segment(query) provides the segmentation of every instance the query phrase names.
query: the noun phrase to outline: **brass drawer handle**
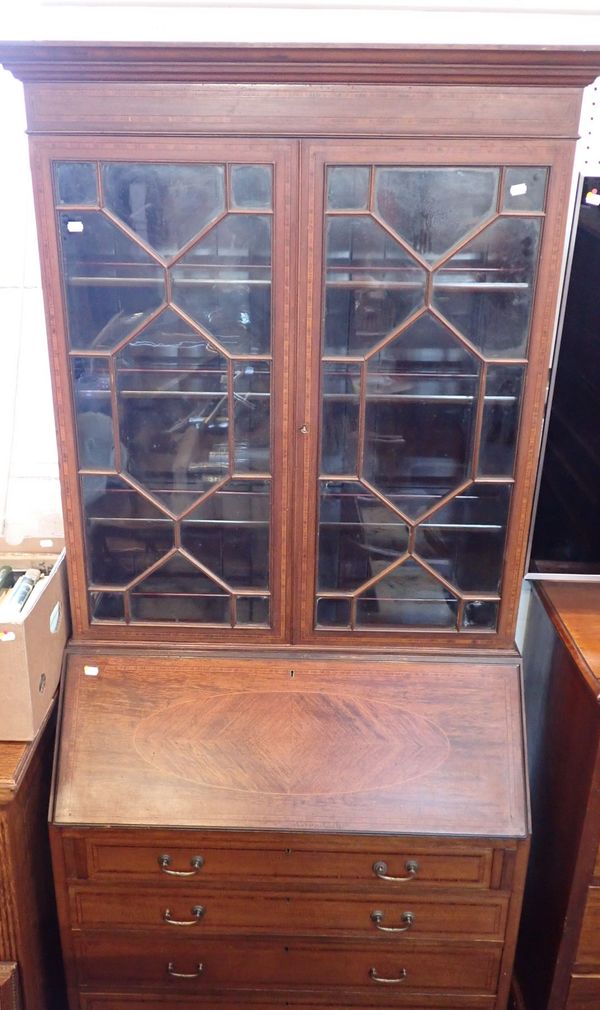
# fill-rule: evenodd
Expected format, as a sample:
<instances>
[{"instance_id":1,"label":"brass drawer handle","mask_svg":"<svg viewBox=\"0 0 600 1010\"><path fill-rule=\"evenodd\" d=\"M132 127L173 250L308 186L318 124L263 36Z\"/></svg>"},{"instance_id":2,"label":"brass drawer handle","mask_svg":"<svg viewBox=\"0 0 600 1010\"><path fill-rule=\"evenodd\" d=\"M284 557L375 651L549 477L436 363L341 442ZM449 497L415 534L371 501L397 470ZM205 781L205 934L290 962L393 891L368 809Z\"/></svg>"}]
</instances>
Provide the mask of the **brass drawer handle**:
<instances>
[{"instance_id":1,"label":"brass drawer handle","mask_svg":"<svg viewBox=\"0 0 600 1010\"><path fill-rule=\"evenodd\" d=\"M201 856L195 856L190 860L190 864L193 868L192 870L183 871L168 869L172 862L172 857L166 853L158 857L159 866L162 872L169 875L180 877L186 877L195 876L204 864L204 858Z\"/></svg>"},{"instance_id":2,"label":"brass drawer handle","mask_svg":"<svg viewBox=\"0 0 600 1010\"><path fill-rule=\"evenodd\" d=\"M411 929L415 922L415 914L409 911L403 912L399 920L406 925L395 927L385 926L381 924L384 919L384 911L376 910L369 915L378 930L393 933L400 933L405 932Z\"/></svg>"},{"instance_id":3,"label":"brass drawer handle","mask_svg":"<svg viewBox=\"0 0 600 1010\"><path fill-rule=\"evenodd\" d=\"M406 978L408 974L407 969L403 968L400 970L400 974L398 978L385 978L379 975L375 968L371 968L369 971L370 978L375 982L381 984L393 985L402 983Z\"/></svg>"},{"instance_id":4,"label":"brass drawer handle","mask_svg":"<svg viewBox=\"0 0 600 1010\"><path fill-rule=\"evenodd\" d=\"M198 963L196 972L190 973L181 973L174 970L174 962L170 961L167 966L167 972L172 978L187 979L191 979L198 978L202 973L204 967L202 963Z\"/></svg>"},{"instance_id":5,"label":"brass drawer handle","mask_svg":"<svg viewBox=\"0 0 600 1010\"><path fill-rule=\"evenodd\" d=\"M416 878L419 868L419 864L414 860L408 860L405 865L408 875L400 877L388 875L388 864L384 861L376 861L373 865L373 872L379 879L396 882L407 882Z\"/></svg>"},{"instance_id":6,"label":"brass drawer handle","mask_svg":"<svg viewBox=\"0 0 600 1010\"><path fill-rule=\"evenodd\" d=\"M167 923L177 926L192 926L198 924L205 912L205 908L199 904L192 907L191 912L195 918L188 920L177 920L171 917L171 911L167 908L163 914L163 920Z\"/></svg>"}]
</instances>

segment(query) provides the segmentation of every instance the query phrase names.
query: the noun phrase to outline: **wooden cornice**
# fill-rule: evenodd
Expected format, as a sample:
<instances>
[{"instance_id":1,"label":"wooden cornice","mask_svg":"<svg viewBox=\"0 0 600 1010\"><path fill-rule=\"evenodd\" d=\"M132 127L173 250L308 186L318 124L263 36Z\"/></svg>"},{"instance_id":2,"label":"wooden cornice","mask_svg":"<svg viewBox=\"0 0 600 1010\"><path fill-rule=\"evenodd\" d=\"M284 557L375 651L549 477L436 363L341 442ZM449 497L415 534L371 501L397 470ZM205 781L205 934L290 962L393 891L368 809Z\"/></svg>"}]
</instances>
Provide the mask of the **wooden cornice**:
<instances>
[{"instance_id":1,"label":"wooden cornice","mask_svg":"<svg viewBox=\"0 0 600 1010\"><path fill-rule=\"evenodd\" d=\"M157 44L54 42L2 42L0 46L0 63L22 82L148 82L332 83L568 86L586 86L600 74L600 47L559 47L372 45L293 45Z\"/></svg>"}]
</instances>

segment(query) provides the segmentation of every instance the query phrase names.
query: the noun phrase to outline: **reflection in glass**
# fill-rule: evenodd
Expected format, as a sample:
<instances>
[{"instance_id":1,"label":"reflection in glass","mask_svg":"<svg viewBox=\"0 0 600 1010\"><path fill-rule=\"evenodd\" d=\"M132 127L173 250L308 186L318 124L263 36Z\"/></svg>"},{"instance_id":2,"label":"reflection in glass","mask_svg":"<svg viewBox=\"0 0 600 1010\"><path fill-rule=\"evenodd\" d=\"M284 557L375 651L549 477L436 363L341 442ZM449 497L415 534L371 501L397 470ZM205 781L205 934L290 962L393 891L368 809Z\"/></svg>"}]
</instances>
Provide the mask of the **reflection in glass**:
<instances>
[{"instance_id":1,"label":"reflection in glass","mask_svg":"<svg viewBox=\"0 0 600 1010\"><path fill-rule=\"evenodd\" d=\"M337 216L326 220L326 279L324 331L324 353L331 355L350 355L368 352L397 327L416 309L423 304L425 285L425 272L385 230L368 216Z\"/></svg>"},{"instance_id":2,"label":"reflection in glass","mask_svg":"<svg viewBox=\"0 0 600 1010\"><path fill-rule=\"evenodd\" d=\"M426 314L368 362L365 434L364 477L412 519L466 479L470 469L479 379L479 363L441 323Z\"/></svg>"},{"instance_id":3,"label":"reflection in glass","mask_svg":"<svg viewBox=\"0 0 600 1010\"><path fill-rule=\"evenodd\" d=\"M485 395L478 472L478 476L512 476L514 468L522 390L525 370L524 366L498 365L488 365Z\"/></svg>"},{"instance_id":4,"label":"reflection in glass","mask_svg":"<svg viewBox=\"0 0 600 1010\"><path fill-rule=\"evenodd\" d=\"M270 472L270 363L263 361L253 362L237 360L234 364L234 400L235 410L234 433L234 468L237 473L262 472Z\"/></svg>"},{"instance_id":5,"label":"reflection in glass","mask_svg":"<svg viewBox=\"0 0 600 1010\"><path fill-rule=\"evenodd\" d=\"M357 475L357 454L359 411L360 364L341 362L324 363L322 375L322 410L321 473L337 475Z\"/></svg>"},{"instance_id":6,"label":"reflection in glass","mask_svg":"<svg viewBox=\"0 0 600 1010\"><path fill-rule=\"evenodd\" d=\"M55 185L57 196L57 203L63 205L97 205L97 168L96 163L88 162L56 162L54 165Z\"/></svg>"},{"instance_id":7,"label":"reflection in glass","mask_svg":"<svg viewBox=\"0 0 600 1010\"><path fill-rule=\"evenodd\" d=\"M324 627L338 627L349 628L351 619L351 603L349 599L320 597L316 600L316 625Z\"/></svg>"},{"instance_id":8,"label":"reflection in glass","mask_svg":"<svg viewBox=\"0 0 600 1010\"><path fill-rule=\"evenodd\" d=\"M231 167L231 182L232 192L231 205L235 208L260 209L270 209L272 205L272 167L257 165L239 165Z\"/></svg>"},{"instance_id":9,"label":"reflection in glass","mask_svg":"<svg viewBox=\"0 0 600 1010\"><path fill-rule=\"evenodd\" d=\"M232 354L268 354L270 347L271 307L271 221L269 217L255 214L230 214L205 235L172 269L173 295L175 303Z\"/></svg>"},{"instance_id":10,"label":"reflection in glass","mask_svg":"<svg viewBox=\"0 0 600 1010\"><path fill-rule=\"evenodd\" d=\"M408 559L401 566L372 586L357 599L356 626L407 627L455 628L457 618L457 600L449 591L412 559Z\"/></svg>"},{"instance_id":11,"label":"reflection in glass","mask_svg":"<svg viewBox=\"0 0 600 1010\"><path fill-rule=\"evenodd\" d=\"M182 545L196 558L227 584L236 587L269 588L269 541L270 481L231 480L192 511L182 522Z\"/></svg>"},{"instance_id":12,"label":"reflection in glass","mask_svg":"<svg viewBox=\"0 0 600 1010\"><path fill-rule=\"evenodd\" d=\"M120 350L117 360L119 369L144 370L153 377L154 388L170 387L175 380L175 388L219 392L222 388L221 374L227 369L225 360L211 343L170 308L166 308Z\"/></svg>"},{"instance_id":13,"label":"reflection in glass","mask_svg":"<svg viewBox=\"0 0 600 1010\"><path fill-rule=\"evenodd\" d=\"M102 586L124 586L167 553L173 546L173 531L171 521L157 507L117 477L88 476L81 479L88 572L90 583Z\"/></svg>"},{"instance_id":14,"label":"reflection in glass","mask_svg":"<svg viewBox=\"0 0 600 1010\"><path fill-rule=\"evenodd\" d=\"M445 264L434 276L434 306L486 356L494 358L525 356L533 301L533 283L537 262L541 219L508 217L498 219Z\"/></svg>"},{"instance_id":15,"label":"reflection in glass","mask_svg":"<svg viewBox=\"0 0 600 1010\"><path fill-rule=\"evenodd\" d=\"M368 209L371 171L369 167L361 166L334 166L327 169L327 207L331 210L339 209L344 210L364 210Z\"/></svg>"},{"instance_id":16,"label":"reflection in glass","mask_svg":"<svg viewBox=\"0 0 600 1010\"><path fill-rule=\"evenodd\" d=\"M503 211L540 212L544 210L548 170L544 168L507 168L505 174Z\"/></svg>"},{"instance_id":17,"label":"reflection in glass","mask_svg":"<svg viewBox=\"0 0 600 1010\"><path fill-rule=\"evenodd\" d=\"M255 625L268 626L270 617L269 597L265 596L238 596L236 602L236 609L237 615L236 622L236 626L242 625L257 626Z\"/></svg>"},{"instance_id":18,"label":"reflection in glass","mask_svg":"<svg viewBox=\"0 0 600 1010\"><path fill-rule=\"evenodd\" d=\"M150 164L110 164L102 165L105 205L147 244L164 257L172 256L186 244L225 209L224 165Z\"/></svg>"},{"instance_id":19,"label":"reflection in glass","mask_svg":"<svg viewBox=\"0 0 600 1010\"><path fill-rule=\"evenodd\" d=\"M151 621L178 621L212 623L229 623L229 595L222 587L180 554L175 554L162 566L153 572L133 589L131 595L131 610L133 619Z\"/></svg>"},{"instance_id":20,"label":"reflection in glass","mask_svg":"<svg viewBox=\"0 0 600 1010\"><path fill-rule=\"evenodd\" d=\"M70 345L75 350L112 349L160 306L164 297L164 271L151 257L100 212L83 211L78 213L60 213L59 219Z\"/></svg>"},{"instance_id":21,"label":"reflection in glass","mask_svg":"<svg viewBox=\"0 0 600 1010\"><path fill-rule=\"evenodd\" d=\"M408 528L394 512L357 482L321 481L319 537L318 590L354 590L399 558L408 546Z\"/></svg>"},{"instance_id":22,"label":"reflection in glass","mask_svg":"<svg viewBox=\"0 0 600 1010\"><path fill-rule=\"evenodd\" d=\"M80 469L94 469L115 470L115 461L113 427L112 423L110 378L107 358L75 357L71 359L72 380L79 463Z\"/></svg>"},{"instance_id":23,"label":"reflection in glass","mask_svg":"<svg viewBox=\"0 0 600 1010\"><path fill-rule=\"evenodd\" d=\"M498 168L376 168L375 191L377 212L409 245L429 261L437 260L496 211L499 172Z\"/></svg>"},{"instance_id":24,"label":"reflection in glass","mask_svg":"<svg viewBox=\"0 0 600 1010\"><path fill-rule=\"evenodd\" d=\"M500 588L508 512L511 494L511 484L483 484L479 482L452 500L418 527L416 535L416 551L431 567L460 591L471 593L498 593Z\"/></svg>"},{"instance_id":25,"label":"reflection in glass","mask_svg":"<svg viewBox=\"0 0 600 1010\"><path fill-rule=\"evenodd\" d=\"M106 620L111 621L124 621L124 597L122 593L92 592L88 594L89 600L90 617L92 621Z\"/></svg>"},{"instance_id":26,"label":"reflection in glass","mask_svg":"<svg viewBox=\"0 0 600 1010\"><path fill-rule=\"evenodd\" d=\"M138 482L178 515L228 472L229 460L227 438L228 420L226 389L222 394L201 396L198 392L184 393L169 389L152 392L132 388L138 380L149 381L147 376L136 377L126 372L118 372L119 405L119 424L122 443L126 449L127 471Z\"/></svg>"},{"instance_id":27,"label":"reflection in glass","mask_svg":"<svg viewBox=\"0 0 600 1010\"><path fill-rule=\"evenodd\" d=\"M495 601L485 600L474 600L466 603L464 608L463 619L463 628L471 630L495 630L497 626L499 604Z\"/></svg>"}]
</instances>

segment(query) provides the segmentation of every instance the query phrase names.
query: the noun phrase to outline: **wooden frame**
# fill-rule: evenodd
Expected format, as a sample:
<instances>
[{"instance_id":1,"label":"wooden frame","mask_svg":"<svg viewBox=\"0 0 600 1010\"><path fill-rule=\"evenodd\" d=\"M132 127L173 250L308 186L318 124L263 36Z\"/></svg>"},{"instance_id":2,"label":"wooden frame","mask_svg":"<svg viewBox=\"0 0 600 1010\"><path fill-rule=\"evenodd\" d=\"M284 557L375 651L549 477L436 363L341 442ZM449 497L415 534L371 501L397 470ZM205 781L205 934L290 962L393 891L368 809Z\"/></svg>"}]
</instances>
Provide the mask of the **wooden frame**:
<instances>
[{"instance_id":1,"label":"wooden frame","mask_svg":"<svg viewBox=\"0 0 600 1010\"><path fill-rule=\"evenodd\" d=\"M428 631L424 632L352 632L352 643L372 646L376 641L387 647L400 637L408 648L418 646L428 634L428 648L450 650L466 646L508 648L512 644L527 537L539 445L553 332L551 311L558 294L561 246L557 239L566 224L571 146L564 142L523 142L489 141L476 164L505 165L541 164L551 166L544 231L548 238L542 242L528 353L529 364L521 414L520 435L508 530L505 566L500 594L502 602L497 633ZM474 165L471 142L444 140L432 154L426 140L387 142L383 153L371 142L348 144L317 142L304 145L303 218L310 222L300 260L315 263L307 279L306 314L300 318L300 332L307 331L306 369L304 374L305 398L300 400L301 415L315 432L319 429L319 374L318 345L321 323L321 251L323 175L326 163L364 164L376 157L377 164L439 164ZM341 647L349 632L313 630L315 537L317 523L315 493L319 442L316 438L299 442L298 471L302 472L305 512L302 519L303 541L295 562L302 575L302 616L296 627L296 634L303 641ZM310 537L310 549L304 549L305 537ZM302 424L300 412L295 425Z\"/></svg>"},{"instance_id":2,"label":"wooden frame","mask_svg":"<svg viewBox=\"0 0 600 1010\"><path fill-rule=\"evenodd\" d=\"M62 485L74 635L97 639L118 636L118 625L100 622L91 625L88 614L83 518L78 473L74 410L71 387L65 309L62 294L61 270L52 182L51 163L56 160L84 159L121 160L185 162L195 159L219 160L250 158L277 166L274 211L275 231L274 235L273 332L281 335L274 356L271 426L273 453L273 504L288 497L288 467L287 459L289 400L293 374L292 351L294 343L289 334L292 317L290 272L293 250L289 235L291 226L289 193L294 169L288 145L280 142L216 141L196 140L115 142L108 138L102 141L36 140L32 143L32 165L41 242L52 372L59 425ZM273 506L271 547L272 631L251 628L207 627L200 630L206 642L261 644L286 641L289 587L288 570L277 561L286 554L290 534L287 513ZM198 625L177 628L165 621L156 624L140 622L127 627L129 640L165 640L165 628L169 627L169 638L198 638Z\"/></svg>"}]
</instances>

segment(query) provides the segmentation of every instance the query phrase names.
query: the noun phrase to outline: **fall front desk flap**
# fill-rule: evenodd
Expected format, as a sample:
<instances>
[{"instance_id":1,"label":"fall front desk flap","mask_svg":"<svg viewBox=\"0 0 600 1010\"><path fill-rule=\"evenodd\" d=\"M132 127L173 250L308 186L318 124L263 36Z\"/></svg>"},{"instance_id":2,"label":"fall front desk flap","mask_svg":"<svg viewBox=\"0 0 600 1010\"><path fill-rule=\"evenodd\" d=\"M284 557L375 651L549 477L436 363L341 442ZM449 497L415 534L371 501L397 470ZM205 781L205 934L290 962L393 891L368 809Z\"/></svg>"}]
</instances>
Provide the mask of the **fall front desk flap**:
<instances>
[{"instance_id":1,"label":"fall front desk flap","mask_svg":"<svg viewBox=\"0 0 600 1010\"><path fill-rule=\"evenodd\" d=\"M62 730L54 803L54 823L68 825L134 825L272 830L477 834L500 837L528 834L519 670L516 662L393 662L304 659L296 662L273 658L250 661L243 659L98 655L70 656L64 697Z\"/></svg>"}]
</instances>

